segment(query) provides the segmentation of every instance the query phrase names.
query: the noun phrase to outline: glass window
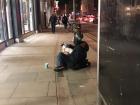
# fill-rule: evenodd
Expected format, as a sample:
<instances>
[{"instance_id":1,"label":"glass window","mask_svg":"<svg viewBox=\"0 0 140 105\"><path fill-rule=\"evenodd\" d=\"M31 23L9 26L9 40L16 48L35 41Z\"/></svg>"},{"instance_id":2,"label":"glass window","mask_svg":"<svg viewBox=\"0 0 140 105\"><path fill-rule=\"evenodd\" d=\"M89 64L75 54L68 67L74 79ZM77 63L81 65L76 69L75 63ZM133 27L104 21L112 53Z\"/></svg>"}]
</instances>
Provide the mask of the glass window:
<instances>
[{"instance_id":1,"label":"glass window","mask_svg":"<svg viewBox=\"0 0 140 105\"><path fill-rule=\"evenodd\" d=\"M30 0L29 3L29 15L30 27L30 31L33 31L33 8L32 3L33 5L32 0Z\"/></svg>"},{"instance_id":2,"label":"glass window","mask_svg":"<svg viewBox=\"0 0 140 105\"><path fill-rule=\"evenodd\" d=\"M11 12L10 4L10 0L6 0L6 2L4 0L0 0L0 42L7 40L13 37L12 23ZM4 4L6 3L6 7Z\"/></svg>"},{"instance_id":3,"label":"glass window","mask_svg":"<svg viewBox=\"0 0 140 105\"><path fill-rule=\"evenodd\" d=\"M4 35L3 30L3 24L2 15L3 11L2 6L2 1L4 0L0 0L0 42L1 42L4 40L3 35Z\"/></svg>"},{"instance_id":4,"label":"glass window","mask_svg":"<svg viewBox=\"0 0 140 105\"><path fill-rule=\"evenodd\" d=\"M21 6L20 10L21 14L22 28L22 32L23 34L28 32L33 31L33 16L32 11L33 9L32 4L32 0L20 0L20 6Z\"/></svg>"},{"instance_id":5,"label":"glass window","mask_svg":"<svg viewBox=\"0 0 140 105\"><path fill-rule=\"evenodd\" d=\"M12 19L11 21L12 17L11 19L11 13L10 0L6 0L6 17L7 23L8 35L9 39L13 37L12 23Z\"/></svg>"}]
</instances>

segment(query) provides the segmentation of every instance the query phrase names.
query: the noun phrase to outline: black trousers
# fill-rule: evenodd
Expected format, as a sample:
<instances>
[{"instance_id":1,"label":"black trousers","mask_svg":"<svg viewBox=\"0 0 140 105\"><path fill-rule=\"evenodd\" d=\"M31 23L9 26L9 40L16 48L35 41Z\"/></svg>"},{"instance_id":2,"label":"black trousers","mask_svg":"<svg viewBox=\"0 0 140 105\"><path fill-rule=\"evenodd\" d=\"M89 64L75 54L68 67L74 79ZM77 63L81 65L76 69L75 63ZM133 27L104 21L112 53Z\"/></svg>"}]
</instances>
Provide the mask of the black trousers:
<instances>
[{"instance_id":1,"label":"black trousers","mask_svg":"<svg viewBox=\"0 0 140 105\"><path fill-rule=\"evenodd\" d=\"M53 22L51 25L52 32L54 33L55 31L55 24Z\"/></svg>"}]
</instances>

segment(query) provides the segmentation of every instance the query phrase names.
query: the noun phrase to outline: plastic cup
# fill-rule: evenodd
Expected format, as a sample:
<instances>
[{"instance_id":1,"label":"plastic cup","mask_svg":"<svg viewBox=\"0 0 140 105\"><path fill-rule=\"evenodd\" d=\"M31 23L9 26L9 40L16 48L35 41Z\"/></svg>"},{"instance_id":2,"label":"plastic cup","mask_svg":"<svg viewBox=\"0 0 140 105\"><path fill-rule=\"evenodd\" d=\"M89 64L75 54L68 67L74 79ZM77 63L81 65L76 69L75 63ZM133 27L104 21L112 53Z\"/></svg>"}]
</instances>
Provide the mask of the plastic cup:
<instances>
[{"instance_id":1,"label":"plastic cup","mask_svg":"<svg viewBox=\"0 0 140 105\"><path fill-rule=\"evenodd\" d=\"M48 69L49 68L49 64L47 63L45 63L45 69Z\"/></svg>"}]
</instances>

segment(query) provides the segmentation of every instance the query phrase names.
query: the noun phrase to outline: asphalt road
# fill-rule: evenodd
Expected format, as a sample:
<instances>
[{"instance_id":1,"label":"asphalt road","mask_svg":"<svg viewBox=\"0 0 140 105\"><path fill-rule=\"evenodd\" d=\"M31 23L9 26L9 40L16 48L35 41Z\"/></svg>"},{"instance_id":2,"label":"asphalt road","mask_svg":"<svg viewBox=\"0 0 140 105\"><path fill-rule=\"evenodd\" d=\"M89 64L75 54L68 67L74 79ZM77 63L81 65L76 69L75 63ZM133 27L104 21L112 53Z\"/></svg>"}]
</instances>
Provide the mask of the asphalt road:
<instances>
[{"instance_id":1,"label":"asphalt road","mask_svg":"<svg viewBox=\"0 0 140 105\"><path fill-rule=\"evenodd\" d=\"M81 27L83 33L89 33L95 36L96 38L97 36L97 24L89 23L85 23L81 24L82 29Z\"/></svg>"}]
</instances>

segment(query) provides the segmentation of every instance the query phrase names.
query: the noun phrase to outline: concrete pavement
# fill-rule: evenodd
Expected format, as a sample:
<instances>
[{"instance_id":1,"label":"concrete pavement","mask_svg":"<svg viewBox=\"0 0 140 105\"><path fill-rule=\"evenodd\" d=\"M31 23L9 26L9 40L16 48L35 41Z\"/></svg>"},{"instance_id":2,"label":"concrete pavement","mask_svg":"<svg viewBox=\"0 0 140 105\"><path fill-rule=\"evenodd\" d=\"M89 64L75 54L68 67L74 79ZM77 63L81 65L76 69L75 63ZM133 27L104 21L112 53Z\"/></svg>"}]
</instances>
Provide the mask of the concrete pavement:
<instances>
[{"instance_id":1,"label":"concrete pavement","mask_svg":"<svg viewBox=\"0 0 140 105\"><path fill-rule=\"evenodd\" d=\"M23 43L18 43L11 46L3 50L0 54L0 105L96 105L96 52L92 47L94 45L93 40L85 36L84 40L86 40L89 44L91 46L88 54L88 58L91 63L91 67L80 70L75 71L71 70L64 71L59 73L54 72L53 69L55 65L56 54L60 51L60 43L67 41L71 41L73 34L68 31L63 29L64 28L57 27L55 35L50 32L35 34L25 39ZM44 65L46 62L49 63L49 68L45 69Z\"/></svg>"}]
</instances>

